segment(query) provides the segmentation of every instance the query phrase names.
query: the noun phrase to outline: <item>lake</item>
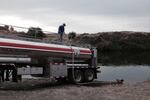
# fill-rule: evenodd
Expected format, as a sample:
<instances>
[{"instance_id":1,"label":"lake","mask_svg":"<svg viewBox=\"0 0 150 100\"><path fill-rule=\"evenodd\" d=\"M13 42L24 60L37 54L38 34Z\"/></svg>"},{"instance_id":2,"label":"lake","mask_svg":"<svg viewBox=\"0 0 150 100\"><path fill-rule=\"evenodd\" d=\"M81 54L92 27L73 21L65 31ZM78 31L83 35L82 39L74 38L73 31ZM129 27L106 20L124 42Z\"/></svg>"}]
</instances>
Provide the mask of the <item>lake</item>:
<instances>
[{"instance_id":1,"label":"lake","mask_svg":"<svg viewBox=\"0 0 150 100\"><path fill-rule=\"evenodd\" d=\"M150 81L150 66L146 65L121 65L117 66L113 65L112 66L110 65L108 66L100 66L101 73L98 74L98 80L101 81L115 81L117 79L124 79L125 83L133 83L142 82L149 79Z\"/></svg>"}]
</instances>

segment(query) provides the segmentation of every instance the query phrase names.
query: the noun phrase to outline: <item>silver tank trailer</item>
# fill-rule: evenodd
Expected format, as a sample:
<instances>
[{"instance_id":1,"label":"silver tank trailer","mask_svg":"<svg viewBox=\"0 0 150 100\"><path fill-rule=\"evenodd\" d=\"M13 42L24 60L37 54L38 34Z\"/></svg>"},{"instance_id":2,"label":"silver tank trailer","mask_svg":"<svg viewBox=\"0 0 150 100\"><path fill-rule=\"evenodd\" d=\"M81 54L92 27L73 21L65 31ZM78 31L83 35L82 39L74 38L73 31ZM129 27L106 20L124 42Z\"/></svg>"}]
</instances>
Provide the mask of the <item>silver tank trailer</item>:
<instances>
[{"instance_id":1,"label":"silver tank trailer","mask_svg":"<svg viewBox=\"0 0 150 100\"><path fill-rule=\"evenodd\" d=\"M29 41L21 40L12 39L4 38L0 38L0 62L7 62L7 60L10 60L11 62L15 61L20 62L31 62L31 59L38 59L51 57L62 58L71 59L73 54L77 56L75 56L75 59L91 59L92 55L92 50L88 49L90 48L86 48L71 46L61 45L57 44L53 44L38 42ZM14 57L17 55L22 56L20 55L24 55L27 57L22 57L18 58ZM7 57L8 59L5 58Z\"/></svg>"}]
</instances>

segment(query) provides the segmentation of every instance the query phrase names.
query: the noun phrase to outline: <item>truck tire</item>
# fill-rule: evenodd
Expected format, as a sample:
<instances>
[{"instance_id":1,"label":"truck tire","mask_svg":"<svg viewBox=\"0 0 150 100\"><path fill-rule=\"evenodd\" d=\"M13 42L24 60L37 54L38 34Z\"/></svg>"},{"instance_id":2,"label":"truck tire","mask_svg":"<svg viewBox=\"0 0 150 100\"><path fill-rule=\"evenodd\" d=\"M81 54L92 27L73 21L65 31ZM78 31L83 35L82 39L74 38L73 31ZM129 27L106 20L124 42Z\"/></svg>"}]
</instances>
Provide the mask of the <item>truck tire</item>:
<instances>
[{"instance_id":1,"label":"truck tire","mask_svg":"<svg viewBox=\"0 0 150 100\"><path fill-rule=\"evenodd\" d=\"M91 69L89 69L85 71L84 76L86 82L92 82L94 80L95 76L94 71Z\"/></svg>"},{"instance_id":2,"label":"truck tire","mask_svg":"<svg viewBox=\"0 0 150 100\"><path fill-rule=\"evenodd\" d=\"M82 71L80 70L76 70L78 69L74 70L74 72L72 72L71 78L71 82L74 83L79 83L83 82L84 76Z\"/></svg>"}]
</instances>

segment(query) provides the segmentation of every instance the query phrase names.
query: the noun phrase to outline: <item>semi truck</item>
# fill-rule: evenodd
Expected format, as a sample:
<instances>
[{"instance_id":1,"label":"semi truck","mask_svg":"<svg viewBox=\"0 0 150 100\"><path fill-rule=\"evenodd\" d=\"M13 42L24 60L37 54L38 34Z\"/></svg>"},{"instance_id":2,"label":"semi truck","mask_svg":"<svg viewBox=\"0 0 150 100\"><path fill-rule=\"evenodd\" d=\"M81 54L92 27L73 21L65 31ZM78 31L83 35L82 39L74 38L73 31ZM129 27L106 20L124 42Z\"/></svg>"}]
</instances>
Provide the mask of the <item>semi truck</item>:
<instances>
[{"instance_id":1,"label":"semi truck","mask_svg":"<svg viewBox=\"0 0 150 100\"><path fill-rule=\"evenodd\" d=\"M96 48L90 47L83 47L70 45L51 43L46 43L46 42L27 39L12 38L4 37L0 37L0 78L1 82L6 81L11 81L16 82L20 79L21 79L22 75L30 75L34 77L55 78L53 79L60 80L65 79L73 83L90 82L97 78L98 69L97 64L97 52Z\"/></svg>"}]
</instances>

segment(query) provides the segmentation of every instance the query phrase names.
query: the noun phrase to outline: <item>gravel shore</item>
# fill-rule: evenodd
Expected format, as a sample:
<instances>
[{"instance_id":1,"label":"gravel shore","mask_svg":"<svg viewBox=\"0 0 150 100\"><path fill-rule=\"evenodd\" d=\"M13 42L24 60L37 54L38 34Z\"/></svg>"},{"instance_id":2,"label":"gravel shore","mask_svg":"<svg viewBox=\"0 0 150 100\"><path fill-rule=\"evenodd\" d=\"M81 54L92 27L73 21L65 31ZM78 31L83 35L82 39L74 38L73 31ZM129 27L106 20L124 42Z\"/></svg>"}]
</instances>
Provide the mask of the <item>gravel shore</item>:
<instances>
[{"instance_id":1,"label":"gravel shore","mask_svg":"<svg viewBox=\"0 0 150 100\"><path fill-rule=\"evenodd\" d=\"M99 83L100 84L95 86L91 85L86 86L84 85L80 85L62 84L53 84L48 82L40 83L35 82L37 81L33 81L27 82L29 81L25 81L21 83L0 83L0 100L150 100L150 81L142 82L143 83L130 84L126 84L126 83L122 85L113 84L109 84Z\"/></svg>"}]
</instances>

